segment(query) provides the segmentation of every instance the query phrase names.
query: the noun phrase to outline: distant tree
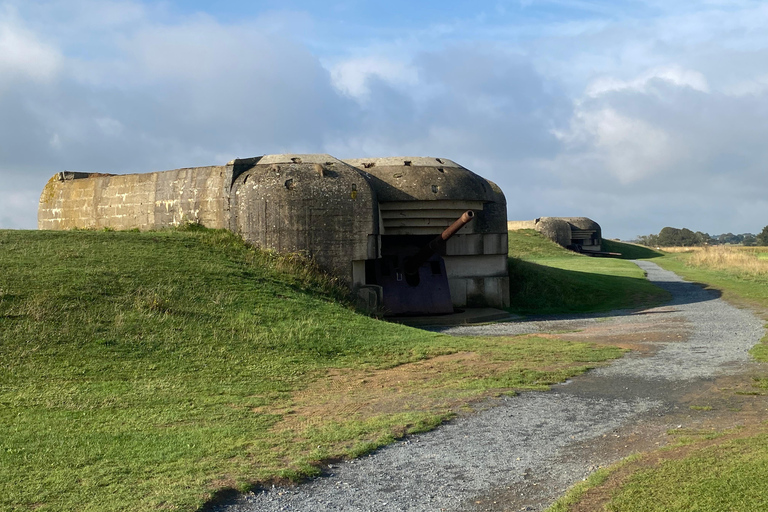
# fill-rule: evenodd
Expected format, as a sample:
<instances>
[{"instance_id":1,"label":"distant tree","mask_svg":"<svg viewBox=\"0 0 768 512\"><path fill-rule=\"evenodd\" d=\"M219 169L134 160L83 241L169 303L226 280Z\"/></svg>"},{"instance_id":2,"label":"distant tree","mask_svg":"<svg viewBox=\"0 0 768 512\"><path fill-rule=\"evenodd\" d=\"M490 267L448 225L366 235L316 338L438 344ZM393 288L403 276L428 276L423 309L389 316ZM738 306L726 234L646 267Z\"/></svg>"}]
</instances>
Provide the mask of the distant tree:
<instances>
[{"instance_id":1,"label":"distant tree","mask_svg":"<svg viewBox=\"0 0 768 512\"><path fill-rule=\"evenodd\" d=\"M692 230L685 228L680 229L672 227L665 227L656 235L643 235L636 238L635 242L639 244L651 247L661 246L672 247L683 247L710 245L716 245L720 243L740 243L744 235L735 235L731 233L720 235L712 236L705 232L698 231L694 232Z\"/></svg>"},{"instance_id":2,"label":"distant tree","mask_svg":"<svg viewBox=\"0 0 768 512\"><path fill-rule=\"evenodd\" d=\"M682 237L681 230L677 228L669 227L665 227L658 233L658 241L659 245L664 246L680 246Z\"/></svg>"},{"instance_id":3,"label":"distant tree","mask_svg":"<svg viewBox=\"0 0 768 512\"><path fill-rule=\"evenodd\" d=\"M642 235L638 236L634 242L649 247L655 247L659 245L658 240L658 235L654 234L648 235Z\"/></svg>"},{"instance_id":4,"label":"distant tree","mask_svg":"<svg viewBox=\"0 0 768 512\"><path fill-rule=\"evenodd\" d=\"M756 236L750 233L746 233L740 236L742 236L742 245L747 246L756 246L757 244L757 240Z\"/></svg>"},{"instance_id":5,"label":"distant tree","mask_svg":"<svg viewBox=\"0 0 768 512\"><path fill-rule=\"evenodd\" d=\"M696 240L696 245L702 246L705 245L715 245L716 241L707 233L699 231L695 232Z\"/></svg>"},{"instance_id":6,"label":"distant tree","mask_svg":"<svg viewBox=\"0 0 768 512\"><path fill-rule=\"evenodd\" d=\"M680 245L687 247L698 245L698 238L696 234L692 230L683 227L680 231Z\"/></svg>"},{"instance_id":7,"label":"distant tree","mask_svg":"<svg viewBox=\"0 0 768 512\"><path fill-rule=\"evenodd\" d=\"M734 235L734 234L729 232L724 234L718 235L718 241L722 244L738 244L742 242L742 238L738 235Z\"/></svg>"},{"instance_id":8,"label":"distant tree","mask_svg":"<svg viewBox=\"0 0 768 512\"><path fill-rule=\"evenodd\" d=\"M703 245L709 243L712 238L709 234L701 232L694 232L687 228L680 229L671 227L666 227L661 230L657 236L657 243L661 246L671 246L669 247L682 246L686 247Z\"/></svg>"},{"instance_id":9,"label":"distant tree","mask_svg":"<svg viewBox=\"0 0 768 512\"><path fill-rule=\"evenodd\" d=\"M761 233L756 236L756 244L762 246L768 246L768 226L766 226L762 229Z\"/></svg>"}]
</instances>

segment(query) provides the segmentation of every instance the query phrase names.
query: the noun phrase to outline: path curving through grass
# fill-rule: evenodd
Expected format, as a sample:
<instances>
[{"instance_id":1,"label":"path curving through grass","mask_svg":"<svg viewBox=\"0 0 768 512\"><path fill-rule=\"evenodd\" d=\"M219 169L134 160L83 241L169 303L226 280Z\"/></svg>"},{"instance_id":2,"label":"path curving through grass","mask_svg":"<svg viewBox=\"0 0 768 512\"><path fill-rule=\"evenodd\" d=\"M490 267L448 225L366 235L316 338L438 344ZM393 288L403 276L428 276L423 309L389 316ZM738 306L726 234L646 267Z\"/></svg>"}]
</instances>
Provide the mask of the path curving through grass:
<instances>
[{"instance_id":1,"label":"path curving through grass","mask_svg":"<svg viewBox=\"0 0 768 512\"><path fill-rule=\"evenodd\" d=\"M328 465L323 476L296 487L268 489L241 496L233 502L213 509L219 512L272 511L283 510L310 511L543 510L572 485L597 470L634 452L646 451L678 438L667 432L691 435L714 428L729 428L745 421L746 416L727 410L743 398L745 415L747 395L738 393L739 377L756 369L747 351L764 336L763 322L748 311L735 308L719 298L718 293L687 282L649 262L637 262L648 273L648 279L669 291L674 298L669 304L641 311L623 311L610 314L530 319L520 322L446 329L446 333L458 335L506 336L527 333L557 333L560 338L615 344L636 350L629 356L545 393L530 392L489 402L484 410L455 420L434 431L407 438L362 459Z\"/></svg>"}]
</instances>

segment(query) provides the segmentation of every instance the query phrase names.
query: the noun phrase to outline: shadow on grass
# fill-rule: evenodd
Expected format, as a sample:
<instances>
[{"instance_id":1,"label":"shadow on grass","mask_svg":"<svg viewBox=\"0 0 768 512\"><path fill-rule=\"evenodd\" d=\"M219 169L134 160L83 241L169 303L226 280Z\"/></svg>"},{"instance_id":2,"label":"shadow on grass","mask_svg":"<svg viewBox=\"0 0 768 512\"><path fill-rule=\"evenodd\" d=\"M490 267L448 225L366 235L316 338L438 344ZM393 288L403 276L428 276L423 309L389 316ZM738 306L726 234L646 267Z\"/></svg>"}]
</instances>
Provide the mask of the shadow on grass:
<instances>
[{"instance_id":1,"label":"shadow on grass","mask_svg":"<svg viewBox=\"0 0 768 512\"><path fill-rule=\"evenodd\" d=\"M666 304L675 305L707 301L719 298L720 291L705 289L703 285L687 282L667 282L651 283L645 279L565 270L511 258L509 262L510 282L510 312L527 316L544 316L583 315L593 313L613 316L635 314L637 310Z\"/></svg>"}]
</instances>

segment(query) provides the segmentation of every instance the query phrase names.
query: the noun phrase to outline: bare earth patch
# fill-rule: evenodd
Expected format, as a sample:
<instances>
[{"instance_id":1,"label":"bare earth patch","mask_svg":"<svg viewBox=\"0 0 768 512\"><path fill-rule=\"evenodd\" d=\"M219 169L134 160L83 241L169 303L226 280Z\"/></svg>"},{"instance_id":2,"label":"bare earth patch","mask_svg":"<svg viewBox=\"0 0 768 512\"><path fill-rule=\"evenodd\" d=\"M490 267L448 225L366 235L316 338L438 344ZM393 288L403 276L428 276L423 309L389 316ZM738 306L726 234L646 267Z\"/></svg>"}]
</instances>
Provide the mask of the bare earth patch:
<instances>
[{"instance_id":1,"label":"bare earth patch","mask_svg":"<svg viewBox=\"0 0 768 512\"><path fill-rule=\"evenodd\" d=\"M353 415L362 419L388 413L394 413L406 410L433 411L450 410L466 401L455 396L449 398L444 391L452 388L453 381L441 383L441 374L450 373L458 364L484 374L496 370L503 365L483 362L477 353L460 352L454 354L444 355L413 363L401 365L390 369L357 371L347 370L332 370L326 378L317 381L314 385L293 395L291 407L276 413L284 415L283 420L274 426L274 430L303 428L322 421L333 420L341 421Z\"/></svg>"},{"instance_id":2,"label":"bare earth patch","mask_svg":"<svg viewBox=\"0 0 768 512\"><path fill-rule=\"evenodd\" d=\"M560 334L560 338L576 341L588 341L594 343L616 346L638 352L643 355L649 355L655 352L657 343L681 342L687 341L690 333L690 327L682 318L666 315L675 311L670 307L655 308L653 314L644 313L642 321L630 323L620 323L608 322L592 324L576 332Z\"/></svg>"},{"instance_id":3,"label":"bare earth patch","mask_svg":"<svg viewBox=\"0 0 768 512\"><path fill-rule=\"evenodd\" d=\"M319 380L312 386L293 395L289 408L271 412L283 415L283 419L272 428L275 432L290 430L296 432L330 421L342 421L352 417L360 421L383 415L413 411L441 414L456 414L468 410L468 405L502 393L515 393L510 388L483 390L462 387L470 380L498 376L516 367L516 361L499 361L477 352L461 351L387 369L351 370L332 370L326 378ZM573 367L582 367L585 363L537 366L538 371L555 371ZM566 336L538 334L537 338L561 339ZM520 342L529 337L510 337L510 343Z\"/></svg>"}]
</instances>

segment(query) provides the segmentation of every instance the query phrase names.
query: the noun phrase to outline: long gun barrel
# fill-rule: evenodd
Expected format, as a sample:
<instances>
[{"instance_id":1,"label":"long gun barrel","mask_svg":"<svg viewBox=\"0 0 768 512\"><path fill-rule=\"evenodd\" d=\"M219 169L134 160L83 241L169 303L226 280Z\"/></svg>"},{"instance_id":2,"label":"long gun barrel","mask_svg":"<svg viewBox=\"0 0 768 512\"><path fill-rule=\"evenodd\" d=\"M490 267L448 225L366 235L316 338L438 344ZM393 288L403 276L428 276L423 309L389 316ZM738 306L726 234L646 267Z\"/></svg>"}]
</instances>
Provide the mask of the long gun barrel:
<instances>
[{"instance_id":1,"label":"long gun barrel","mask_svg":"<svg viewBox=\"0 0 768 512\"><path fill-rule=\"evenodd\" d=\"M465 212L454 222L439 235L422 248L414 255L406 260L404 264L404 270L406 275L412 275L418 273L419 267L432 257L434 254L444 246L446 241L451 238L454 234L473 219L475 215L471 209Z\"/></svg>"}]
</instances>

